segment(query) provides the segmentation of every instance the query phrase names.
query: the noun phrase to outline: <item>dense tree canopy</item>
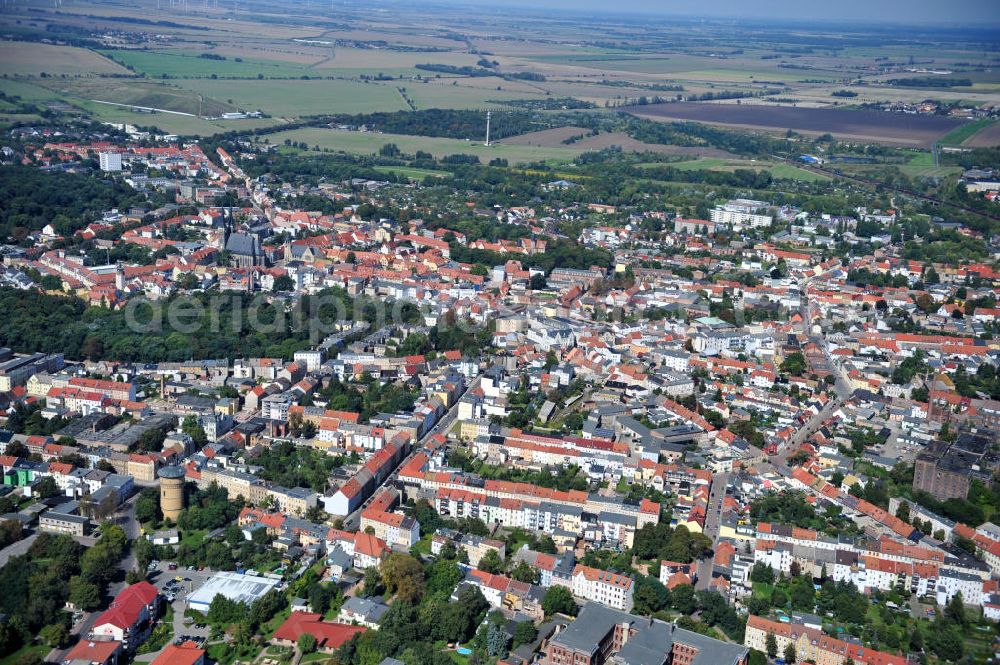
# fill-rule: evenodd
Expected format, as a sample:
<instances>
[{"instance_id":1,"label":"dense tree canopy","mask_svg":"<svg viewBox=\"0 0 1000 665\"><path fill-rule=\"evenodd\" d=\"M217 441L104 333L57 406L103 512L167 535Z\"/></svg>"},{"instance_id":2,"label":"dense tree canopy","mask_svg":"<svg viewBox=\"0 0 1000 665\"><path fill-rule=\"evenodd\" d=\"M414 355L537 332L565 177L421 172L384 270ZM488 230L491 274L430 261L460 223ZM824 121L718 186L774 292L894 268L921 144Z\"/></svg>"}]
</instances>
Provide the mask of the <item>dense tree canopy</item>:
<instances>
[{"instance_id":1,"label":"dense tree canopy","mask_svg":"<svg viewBox=\"0 0 1000 665\"><path fill-rule=\"evenodd\" d=\"M145 204L146 197L126 185L112 181L105 181L86 175L70 173L47 173L38 169L24 166L0 166L0 201L5 202L0 208L0 238L11 238L20 242L31 232L40 230L50 222L59 234L69 235L98 218L102 212L115 208L125 209Z\"/></svg>"}]
</instances>

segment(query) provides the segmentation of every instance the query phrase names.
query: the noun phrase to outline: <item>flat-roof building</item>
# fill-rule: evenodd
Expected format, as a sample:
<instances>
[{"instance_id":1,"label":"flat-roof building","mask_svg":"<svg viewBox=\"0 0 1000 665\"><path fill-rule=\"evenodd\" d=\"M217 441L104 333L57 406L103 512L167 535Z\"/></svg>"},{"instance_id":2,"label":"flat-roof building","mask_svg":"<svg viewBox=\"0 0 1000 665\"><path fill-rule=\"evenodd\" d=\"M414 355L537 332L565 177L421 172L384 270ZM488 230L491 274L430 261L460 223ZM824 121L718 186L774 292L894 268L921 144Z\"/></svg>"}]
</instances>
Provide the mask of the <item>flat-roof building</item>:
<instances>
[{"instance_id":1,"label":"flat-roof building","mask_svg":"<svg viewBox=\"0 0 1000 665\"><path fill-rule=\"evenodd\" d=\"M212 601L218 594L232 601L249 605L265 595L269 591L277 587L280 580L231 572L219 572L208 580L202 587L190 595L187 600L188 607L203 612L207 612Z\"/></svg>"}]
</instances>

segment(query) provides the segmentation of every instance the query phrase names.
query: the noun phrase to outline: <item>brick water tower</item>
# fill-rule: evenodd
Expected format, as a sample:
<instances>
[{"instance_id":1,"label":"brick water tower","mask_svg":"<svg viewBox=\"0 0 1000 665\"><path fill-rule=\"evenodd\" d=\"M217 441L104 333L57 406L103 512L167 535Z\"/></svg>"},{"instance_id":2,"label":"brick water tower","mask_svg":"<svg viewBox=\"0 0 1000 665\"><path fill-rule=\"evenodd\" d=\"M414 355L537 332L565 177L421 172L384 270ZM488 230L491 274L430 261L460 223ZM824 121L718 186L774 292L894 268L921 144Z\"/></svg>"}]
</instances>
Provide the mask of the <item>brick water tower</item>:
<instances>
[{"instance_id":1,"label":"brick water tower","mask_svg":"<svg viewBox=\"0 0 1000 665\"><path fill-rule=\"evenodd\" d=\"M158 473L160 480L160 500L161 510L165 519L169 519L176 523L184 506L184 493L185 471L182 467L175 465L162 467Z\"/></svg>"}]
</instances>

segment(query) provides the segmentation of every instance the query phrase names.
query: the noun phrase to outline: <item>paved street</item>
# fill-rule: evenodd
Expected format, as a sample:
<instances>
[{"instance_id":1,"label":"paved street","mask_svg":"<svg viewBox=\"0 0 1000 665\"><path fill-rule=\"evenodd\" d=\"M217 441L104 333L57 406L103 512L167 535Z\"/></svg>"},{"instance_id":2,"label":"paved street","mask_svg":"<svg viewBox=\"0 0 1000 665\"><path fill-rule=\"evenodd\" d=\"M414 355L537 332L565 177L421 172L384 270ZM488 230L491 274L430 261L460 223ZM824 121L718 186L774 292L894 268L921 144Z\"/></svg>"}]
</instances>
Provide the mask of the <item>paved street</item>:
<instances>
[{"instance_id":1,"label":"paved street","mask_svg":"<svg viewBox=\"0 0 1000 665\"><path fill-rule=\"evenodd\" d=\"M454 405L449 410L427 434L425 434L396 468L386 479L382 486L392 485L398 479L399 469L403 468L424 446L431 438L438 434L446 434L454 424L457 418L458 405L464 395L480 385L480 377L472 381L455 401ZM348 530L355 530L359 528L361 512L367 507L377 493L377 489L358 509L343 519L344 528Z\"/></svg>"},{"instance_id":2,"label":"paved street","mask_svg":"<svg viewBox=\"0 0 1000 665\"><path fill-rule=\"evenodd\" d=\"M0 551L0 567L5 566L10 558L22 555L26 553L37 538L38 533L34 533L19 541L14 543Z\"/></svg>"},{"instance_id":3,"label":"paved street","mask_svg":"<svg viewBox=\"0 0 1000 665\"><path fill-rule=\"evenodd\" d=\"M137 493L124 502L112 517L112 521L123 529L126 535L130 540L134 540L140 537L140 526L135 517L135 505L138 498L138 493ZM133 547L129 551L120 563L120 568L126 572L134 569L137 563Z\"/></svg>"},{"instance_id":4,"label":"paved street","mask_svg":"<svg viewBox=\"0 0 1000 665\"><path fill-rule=\"evenodd\" d=\"M729 475L727 472L713 475L705 523L704 534L710 538L714 544L718 536L720 523L720 514L724 498L725 498ZM702 589L707 588L710 582L713 565L712 557L707 557L698 561L696 589Z\"/></svg>"},{"instance_id":5,"label":"paved street","mask_svg":"<svg viewBox=\"0 0 1000 665\"><path fill-rule=\"evenodd\" d=\"M789 449L794 450L810 436L820 429L823 424L843 403L839 398L832 400L816 415L811 418L797 430L789 441Z\"/></svg>"},{"instance_id":6,"label":"paved street","mask_svg":"<svg viewBox=\"0 0 1000 665\"><path fill-rule=\"evenodd\" d=\"M805 332L813 342L821 347L830 369L833 373L835 378L834 389L841 400L847 400L853 391L838 363L832 358L825 335L813 335L811 330L813 319L815 314L813 304L808 297L808 287L810 280L806 280L803 286L802 299L803 297L802 315L804 319Z\"/></svg>"}]
</instances>

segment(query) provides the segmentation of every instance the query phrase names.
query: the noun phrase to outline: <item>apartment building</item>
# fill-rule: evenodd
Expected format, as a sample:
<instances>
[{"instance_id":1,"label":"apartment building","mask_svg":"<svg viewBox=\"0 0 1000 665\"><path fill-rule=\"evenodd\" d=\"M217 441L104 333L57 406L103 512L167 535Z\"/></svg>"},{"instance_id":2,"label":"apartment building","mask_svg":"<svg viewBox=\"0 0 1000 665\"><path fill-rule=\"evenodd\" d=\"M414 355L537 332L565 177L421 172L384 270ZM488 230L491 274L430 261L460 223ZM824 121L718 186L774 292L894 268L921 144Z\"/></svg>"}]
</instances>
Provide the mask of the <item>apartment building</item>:
<instances>
[{"instance_id":1,"label":"apartment building","mask_svg":"<svg viewBox=\"0 0 1000 665\"><path fill-rule=\"evenodd\" d=\"M409 549L419 541L420 537L419 523L414 518L397 513L384 511L372 508L367 508L361 514L360 531L370 532L391 546L397 546Z\"/></svg>"},{"instance_id":2,"label":"apartment building","mask_svg":"<svg viewBox=\"0 0 1000 665\"><path fill-rule=\"evenodd\" d=\"M628 576L592 568L578 563L574 570L572 580L572 589L575 596L626 612L632 611L633 603L633 579Z\"/></svg>"},{"instance_id":3,"label":"apartment building","mask_svg":"<svg viewBox=\"0 0 1000 665\"><path fill-rule=\"evenodd\" d=\"M767 634L773 634L777 645L777 650L780 655L789 643L794 645L799 662L811 660L818 665L843 665L849 658L858 665L908 665L905 657L866 648L858 644L837 639L829 636L820 630L799 624L776 622L757 616L751 615L747 623L744 642L744 646L766 653Z\"/></svg>"}]
</instances>

